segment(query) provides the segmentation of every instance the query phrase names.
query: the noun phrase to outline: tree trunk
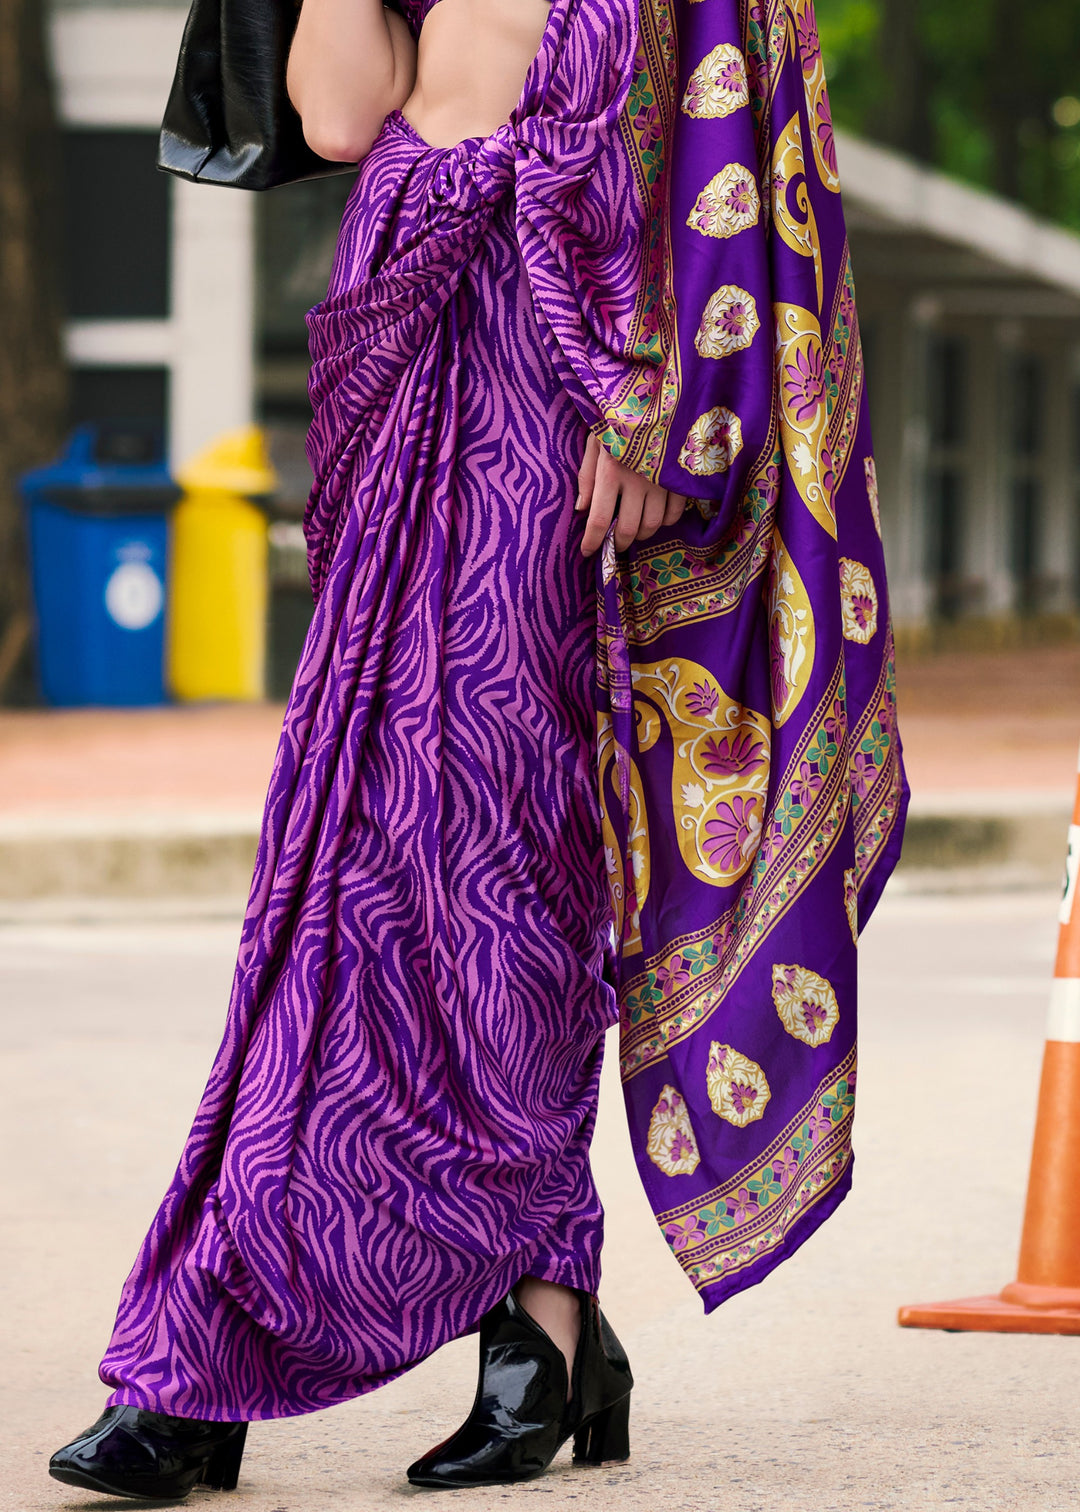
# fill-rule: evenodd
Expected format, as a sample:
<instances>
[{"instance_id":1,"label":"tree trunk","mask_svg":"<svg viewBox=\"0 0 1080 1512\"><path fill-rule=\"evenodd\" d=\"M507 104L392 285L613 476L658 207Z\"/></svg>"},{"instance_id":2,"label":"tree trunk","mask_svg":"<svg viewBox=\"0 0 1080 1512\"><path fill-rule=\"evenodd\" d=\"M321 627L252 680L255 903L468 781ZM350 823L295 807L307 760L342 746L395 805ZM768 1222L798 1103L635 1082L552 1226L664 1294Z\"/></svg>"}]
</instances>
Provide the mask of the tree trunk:
<instances>
[{"instance_id":1,"label":"tree trunk","mask_svg":"<svg viewBox=\"0 0 1080 1512\"><path fill-rule=\"evenodd\" d=\"M931 85L922 38L917 0L883 0L881 8L880 53L884 75L889 86L879 108L875 135L886 144L923 161L932 161L934 149L934 133L929 107Z\"/></svg>"},{"instance_id":2,"label":"tree trunk","mask_svg":"<svg viewBox=\"0 0 1080 1512\"><path fill-rule=\"evenodd\" d=\"M15 479L23 469L46 461L54 454L65 418L67 387L62 341L63 303L60 269L60 166L59 135L47 50L45 0L0 0L0 699L24 663L29 619L29 593L26 551Z\"/></svg>"},{"instance_id":3,"label":"tree trunk","mask_svg":"<svg viewBox=\"0 0 1080 1512\"><path fill-rule=\"evenodd\" d=\"M1022 40L1016 36L1017 12L1013 0L997 0L993 8L990 32L991 50L985 75L982 112L985 126L991 145L993 172L992 187L1002 195L1015 200L1022 200L1023 137L1026 123L1038 115L1028 84L1025 50Z\"/></svg>"}]
</instances>

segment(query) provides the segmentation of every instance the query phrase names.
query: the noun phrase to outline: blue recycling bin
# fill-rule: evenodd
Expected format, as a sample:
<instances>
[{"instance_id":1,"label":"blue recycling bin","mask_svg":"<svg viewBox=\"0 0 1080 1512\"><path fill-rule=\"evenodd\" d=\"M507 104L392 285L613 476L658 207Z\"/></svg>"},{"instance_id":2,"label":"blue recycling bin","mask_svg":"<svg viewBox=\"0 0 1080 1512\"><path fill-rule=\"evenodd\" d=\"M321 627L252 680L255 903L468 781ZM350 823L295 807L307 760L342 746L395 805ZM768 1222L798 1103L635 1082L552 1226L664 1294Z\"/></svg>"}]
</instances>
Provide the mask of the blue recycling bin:
<instances>
[{"instance_id":1,"label":"blue recycling bin","mask_svg":"<svg viewBox=\"0 0 1080 1512\"><path fill-rule=\"evenodd\" d=\"M180 492L168 474L160 431L120 425L86 425L75 429L57 462L22 475L20 486L27 516L41 692L48 703L63 706L95 705L130 706L159 704L165 700L164 639L168 514Z\"/></svg>"}]
</instances>

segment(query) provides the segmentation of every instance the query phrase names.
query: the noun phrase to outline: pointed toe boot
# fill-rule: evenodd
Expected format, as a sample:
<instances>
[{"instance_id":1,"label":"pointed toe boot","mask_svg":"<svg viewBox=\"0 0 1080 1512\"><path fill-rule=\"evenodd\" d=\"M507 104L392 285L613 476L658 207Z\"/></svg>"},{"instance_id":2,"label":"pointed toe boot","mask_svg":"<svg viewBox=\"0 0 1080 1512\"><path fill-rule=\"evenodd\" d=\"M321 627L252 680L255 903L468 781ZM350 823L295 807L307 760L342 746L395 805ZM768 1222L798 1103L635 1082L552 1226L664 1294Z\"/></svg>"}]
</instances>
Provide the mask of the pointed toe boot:
<instances>
[{"instance_id":1,"label":"pointed toe boot","mask_svg":"<svg viewBox=\"0 0 1080 1512\"><path fill-rule=\"evenodd\" d=\"M246 1437L247 1423L222 1423L174 1417L131 1406L114 1406L107 1408L94 1425L52 1456L48 1470L52 1477L68 1485L121 1497L156 1499L182 1499L199 1483L225 1491L236 1487Z\"/></svg>"},{"instance_id":2,"label":"pointed toe boot","mask_svg":"<svg viewBox=\"0 0 1080 1512\"><path fill-rule=\"evenodd\" d=\"M531 1479L545 1471L562 1445L573 1436L575 1463L599 1464L629 1457L628 1420L632 1379L626 1355L592 1296L581 1292L582 1324L569 1395L564 1354L510 1293L483 1320L480 1326L480 1372L476 1396L469 1416L456 1433L411 1465L406 1473L411 1484L436 1489L504 1484Z\"/></svg>"}]
</instances>

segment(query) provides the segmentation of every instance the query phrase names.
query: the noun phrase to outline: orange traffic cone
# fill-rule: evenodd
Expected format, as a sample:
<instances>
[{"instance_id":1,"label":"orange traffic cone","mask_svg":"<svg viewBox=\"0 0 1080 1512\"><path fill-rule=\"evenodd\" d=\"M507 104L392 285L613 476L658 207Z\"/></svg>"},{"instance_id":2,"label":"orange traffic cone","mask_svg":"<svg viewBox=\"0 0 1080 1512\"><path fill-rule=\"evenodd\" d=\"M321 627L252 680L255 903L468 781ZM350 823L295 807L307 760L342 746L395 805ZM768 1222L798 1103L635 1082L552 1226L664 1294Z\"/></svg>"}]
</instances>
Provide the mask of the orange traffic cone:
<instances>
[{"instance_id":1,"label":"orange traffic cone","mask_svg":"<svg viewBox=\"0 0 1080 1512\"><path fill-rule=\"evenodd\" d=\"M1004 1288L1000 1295L900 1308L899 1321L902 1326L951 1330L1059 1334L1080 1334L1080 903L1076 902L1080 866L1080 778L1069 837L1065 889L1059 916L1060 927L1017 1280Z\"/></svg>"}]
</instances>

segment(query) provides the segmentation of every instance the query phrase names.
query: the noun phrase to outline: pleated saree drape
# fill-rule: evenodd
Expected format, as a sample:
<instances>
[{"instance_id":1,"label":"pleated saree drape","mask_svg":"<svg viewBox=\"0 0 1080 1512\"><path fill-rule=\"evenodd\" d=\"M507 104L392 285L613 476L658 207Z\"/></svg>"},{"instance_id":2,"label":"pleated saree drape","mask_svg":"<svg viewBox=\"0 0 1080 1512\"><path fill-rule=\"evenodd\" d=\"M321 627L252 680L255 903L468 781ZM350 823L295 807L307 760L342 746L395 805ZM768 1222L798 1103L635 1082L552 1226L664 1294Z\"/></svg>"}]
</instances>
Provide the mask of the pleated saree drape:
<instances>
[{"instance_id":1,"label":"pleated saree drape","mask_svg":"<svg viewBox=\"0 0 1080 1512\"><path fill-rule=\"evenodd\" d=\"M892 648L857 314L816 25L809 0L556 0L514 114L493 134L434 149L394 110L362 164L345 213L327 297L311 313L314 485L306 521L316 612L284 720L224 1039L178 1171L129 1277L102 1373L117 1400L210 1419L271 1417L331 1404L382 1383L469 1327L525 1272L594 1289L603 1222L587 1159L604 1031L618 1016L626 1105L639 1171L660 1226L707 1309L762 1278L825 1220L849 1188L856 1060L856 942L898 855L906 795L894 714ZM624 552L581 558L575 475L588 431L629 466L692 499L681 521ZM414 33L429 5L403 0Z\"/></svg>"}]
</instances>

